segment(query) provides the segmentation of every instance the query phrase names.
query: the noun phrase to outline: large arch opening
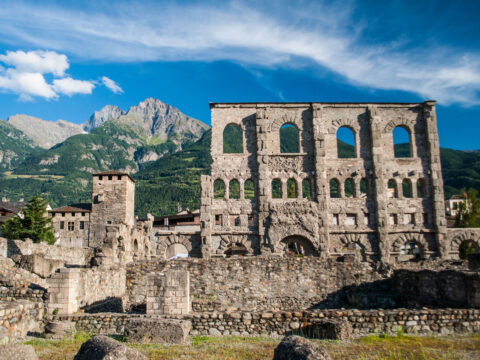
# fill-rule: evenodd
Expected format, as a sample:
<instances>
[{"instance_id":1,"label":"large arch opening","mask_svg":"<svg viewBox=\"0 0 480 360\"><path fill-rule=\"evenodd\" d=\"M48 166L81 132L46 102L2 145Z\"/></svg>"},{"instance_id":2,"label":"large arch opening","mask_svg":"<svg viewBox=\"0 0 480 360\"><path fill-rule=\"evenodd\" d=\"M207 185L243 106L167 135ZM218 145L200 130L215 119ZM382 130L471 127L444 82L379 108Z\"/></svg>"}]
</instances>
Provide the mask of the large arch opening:
<instances>
[{"instance_id":1,"label":"large arch opening","mask_svg":"<svg viewBox=\"0 0 480 360\"><path fill-rule=\"evenodd\" d=\"M314 246L311 241L306 238L302 236L296 235L292 235L294 236L289 236L285 238L281 241L284 246L284 254L288 256L314 256L318 255L317 251L316 251Z\"/></svg>"},{"instance_id":2,"label":"large arch opening","mask_svg":"<svg viewBox=\"0 0 480 360\"><path fill-rule=\"evenodd\" d=\"M421 244L416 241L406 241L400 248L400 255L399 260L402 261L419 261L424 258L424 250Z\"/></svg>"},{"instance_id":3,"label":"large arch opening","mask_svg":"<svg viewBox=\"0 0 480 360\"><path fill-rule=\"evenodd\" d=\"M176 244L172 244L167 247L165 255L167 260L172 260L180 258L187 258L188 256L188 250L183 244L175 243Z\"/></svg>"},{"instance_id":4,"label":"large arch opening","mask_svg":"<svg viewBox=\"0 0 480 360\"><path fill-rule=\"evenodd\" d=\"M229 199L240 199L240 185L238 180L234 179L232 179L229 184Z\"/></svg>"},{"instance_id":5,"label":"large arch opening","mask_svg":"<svg viewBox=\"0 0 480 360\"><path fill-rule=\"evenodd\" d=\"M288 179L287 184L287 198L297 198L297 184L295 180L293 179Z\"/></svg>"},{"instance_id":6,"label":"large arch opening","mask_svg":"<svg viewBox=\"0 0 480 360\"><path fill-rule=\"evenodd\" d=\"M225 197L225 183L220 179L216 179L214 182L214 190L213 188L214 195L214 199L224 199Z\"/></svg>"},{"instance_id":7,"label":"large arch opening","mask_svg":"<svg viewBox=\"0 0 480 360\"><path fill-rule=\"evenodd\" d=\"M244 182L244 195L245 199L250 200L255 200L255 185L253 181L254 180L249 179Z\"/></svg>"},{"instance_id":8,"label":"large arch opening","mask_svg":"<svg viewBox=\"0 0 480 360\"><path fill-rule=\"evenodd\" d=\"M459 258L463 260L466 260L470 254L472 254L480 252L480 248L478 244L473 240L465 240L460 243L459 248Z\"/></svg>"},{"instance_id":9,"label":"large arch opening","mask_svg":"<svg viewBox=\"0 0 480 360\"><path fill-rule=\"evenodd\" d=\"M409 130L405 127L401 126L398 126L393 129L392 136L393 136L394 156L395 158L399 158L412 157L412 151L411 138Z\"/></svg>"},{"instance_id":10,"label":"large arch opening","mask_svg":"<svg viewBox=\"0 0 480 360\"><path fill-rule=\"evenodd\" d=\"M338 129L336 134L337 136L337 152L338 158L355 158L356 154L355 147L356 149L355 138L355 134L351 128L343 126Z\"/></svg>"},{"instance_id":11,"label":"large arch opening","mask_svg":"<svg viewBox=\"0 0 480 360\"><path fill-rule=\"evenodd\" d=\"M224 128L223 135L223 153L243 153L243 138L242 129L240 125L234 124L229 124Z\"/></svg>"},{"instance_id":12,"label":"large arch opening","mask_svg":"<svg viewBox=\"0 0 480 360\"><path fill-rule=\"evenodd\" d=\"M296 126L292 124L287 123L287 124L282 125L279 131L280 139L280 153L300 153L299 138L299 132Z\"/></svg>"}]
</instances>

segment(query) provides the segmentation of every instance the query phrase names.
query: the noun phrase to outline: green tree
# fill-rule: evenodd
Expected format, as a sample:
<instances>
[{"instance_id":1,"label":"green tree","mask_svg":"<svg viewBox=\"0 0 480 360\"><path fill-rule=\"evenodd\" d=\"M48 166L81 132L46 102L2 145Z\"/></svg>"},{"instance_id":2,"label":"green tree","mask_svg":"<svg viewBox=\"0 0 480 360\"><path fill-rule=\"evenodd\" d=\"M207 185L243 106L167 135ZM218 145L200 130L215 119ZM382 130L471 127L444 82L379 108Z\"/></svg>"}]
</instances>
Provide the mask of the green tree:
<instances>
[{"instance_id":1,"label":"green tree","mask_svg":"<svg viewBox=\"0 0 480 360\"><path fill-rule=\"evenodd\" d=\"M28 238L36 243L44 241L52 245L55 241L54 234L51 225L51 218L47 214L47 209L48 201L38 196L35 196L29 200L22 212L23 212L23 218L17 215L7 220L2 226L2 230L3 236L12 239L24 239Z\"/></svg>"},{"instance_id":2,"label":"green tree","mask_svg":"<svg viewBox=\"0 0 480 360\"><path fill-rule=\"evenodd\" d=\"M461 196L464 198L464 202L460 204L458 213L457 214L455 226L458 227L463 227L467 228L472 227L480 227L480 199L477 198L478 192L476 189L469 189L468 192L464 189Z\"/></svg>"}]
</instances>

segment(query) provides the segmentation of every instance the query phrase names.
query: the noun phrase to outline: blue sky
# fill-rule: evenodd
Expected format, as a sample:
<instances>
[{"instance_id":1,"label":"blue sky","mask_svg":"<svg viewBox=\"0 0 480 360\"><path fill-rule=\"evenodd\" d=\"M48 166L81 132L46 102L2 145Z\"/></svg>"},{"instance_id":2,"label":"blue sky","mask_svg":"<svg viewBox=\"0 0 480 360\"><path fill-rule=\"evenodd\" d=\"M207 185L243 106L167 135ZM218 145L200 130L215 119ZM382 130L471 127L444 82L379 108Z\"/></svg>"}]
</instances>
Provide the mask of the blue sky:
<instances>
[{"instance_id":1,"label":"blue sky","mask_svg":"<svg viewBox=\"0 0 480 360\"><path fill-rule=\"evenodd\" d=\"M379 101L418 102L428 99L438 100L437 111L441 146L459 149L480 149L480 42L479 1L402 0L325 2L321 1L181 1L175 2L77 1L16 1L0 0L0 118L5 119L12 114L23 113L50 120L63 119L79 123L86 121L93 112L108 104L117 105L125 110L148 97L155 97L177 107L186 114L209 123L209 102L236 101Z\"/></svg>"}]
</instances>

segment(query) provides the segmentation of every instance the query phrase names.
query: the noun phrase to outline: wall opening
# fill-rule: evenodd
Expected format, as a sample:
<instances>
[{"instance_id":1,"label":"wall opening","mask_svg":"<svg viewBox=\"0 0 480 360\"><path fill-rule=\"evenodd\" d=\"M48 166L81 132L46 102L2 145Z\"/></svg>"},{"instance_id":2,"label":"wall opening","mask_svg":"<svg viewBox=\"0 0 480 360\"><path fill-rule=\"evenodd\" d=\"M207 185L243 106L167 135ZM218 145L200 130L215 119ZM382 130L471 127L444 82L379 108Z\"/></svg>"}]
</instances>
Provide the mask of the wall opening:
<instances>
[{"instance_id":1,"label":"wall opening","mask_svg":"<svg viewBox=\"0 0 480 360\"><path fill-rule=\"evenodd\" d=\"M360 182L360 197L363 198L367 197L368 195L368 182L366 178L362 178Z\"/></svg>"},{"instance_id":2,"label":"wall opening","mask_svg":"<svg viewBox=\"0 0 480 360\"><path fill-rule=\"evenodd\" d=\"M280 180L279 179L275 179L271 181L272 193L272 198L275 199L281 199L282 197L282 185Z\"/></svg>"},{"instance_id":3,"label":"wall opening","mask_svg":"<svg viewBox=\"0 0 480 360\"><path fill-rule=\"evenodd\" d=\"M234 244L230 244L228 248L226 249L224 253L225 253L226 257L239 256L244 256L248 255L248 251L246 247L241 243L236 243Z\"/></svg>"},{"instance_id":4,"label":"wall opening","mask_svg":"<svg viewBox=\"0 0 480 360\"><path fill-rule=\"evenodd\" d=\"M412 198L413 196L413 194L412 183L410 179L404 179L402 182L402 186L403 196L406 198Z\"/></svg>"},{"instance_id":5,"label":"wall opening","mask_svg":"<svg viewBox=\"0 0 480 360\"><path fill-rule=\"evenodd\" d=\"M330 198L339 198L340 196L340 191L339 181L336 179L331 179L329 185L330 183Z\"/></svg>"},{"instance_id":6,"label":"wall opening","mask_svg":"<svg viewBox=\"0 0 480 360\"><path fill-rule=\"evenodd\" d=\"M138 252L138 243L137 239L134 240L133 249L135 254L139 253Z\"/></svg>"},{"instance_id":7,"label":"wall opening","mask_svg":"<svg viewBox=\"0 0 480 360\"><path fill-rule=\"evenodd\" d=\"M417 197L420 198L425 198L426 196L426 184L424 179L423 178L419 178L417 181Z\"/></svg>"},{"instance_id":8,"label":"wall opening","mask_svg":"<svg viewBox=\"0 0 480 360\"><path fill-rule=\"evenodd\" d=\"M292 124L287 123L282 126L279 131L280 135L280 153L300 153L299 140L299 132L296 126Z\"/></svg>"},{"instance_id":9,"label":"wall opening","mask_svg":"<svg viewBox=\"0 0 480 360\"><path fill-rule=\"evenodd\" d=\"M410 134L408 129L402 126L398 126L393 129L392 136L393 136L394 156L397 158L413 157L412 156L411 139Z\"/></svg>"},{"instance_id":10,"label":"wall opening","mask_svg":"<svg viewBox=\"0 0 480 360\"><path fill-rule=\"evenodd\" d=\"M255 186L254 182L250 179L249 179L245 181L244 186L244 195L245 199L250 200L254 200L255 198Z\"/></svg>"},{"instance_id":11,"label":"wall opening","mask_svg":"<svg viewBox=\"0 0 480 360\"><path fill-rule=\"evenodd\" d=\"M421 260L423 256L423 252L421 247L418 243L414 241L409 241L411 242L406 242L401 246L400 250L400 254L401 256L399 260L404 261L417 261Z\"/></svg>"},{"instance_id":12,"label":"wall opening","mask_svg":"<svg viewBox=\"0 0 480 360\"><path fill-rule=\"evenodd\" d=\"M165 255L166 255L166 259L171 260L173 260L179 258L187 258L188 256L188 250L183 244L175 243L173 244L172 244L167 247Z\"/></svg>"},{"instance_id":13,"label":"wall opening","mask_svg":"<svg viewBox=\"0 0 480 360\"><path fill-rule=\"evenodd\" d=\"M223 153L243 153L243 134L241 126L234 124L229 124L224 128L223 135Z\"/></svg>"},{"instance_id":14,"label":"wall opening","mask_svg":"<svg viewBox=\"0 0 480 360\"><path fill-rule=\"evenodd\" d=\"M459 247L459 255L460 259L464 260L468 259L468 255L480 252L480 250L479 246L475 241L471 240L465 240L464 242L463 240Z\"/></svg>"},{"instance_id":15,"label":"wall opening","mask_svg":"<svg viewBox=\"0 0 480 360\"><path fill-rule=\"evenodd\" d=\"M303 198L310 200L312 200L312 192L310 179L306 178L302 180L302 194Z\"/></svg>"},{"instance_id":16,"label":"wall opening","mask_svg":"<svg viewBox=\"0 0 480 360\"><path fill-rule=\"evenodd\" d=\"M218 179L214 181L214 199L224 199L225 197L225 185L223 181L224 180Z\"/></svg>"},{"instance_id":17,"label":"wall opening","mask_svg":"<svg viewBox=\"0 0 480 360\"><path fill-rule=\"evenodd\" d=\"M337 136L337 158L355 158L356 154L355 147L356 149L355 139L355 135L351 128L344 126L338 129L336 134Z\"/></svg>"},{"instance_id":18,"label":"wall opening","mask_svg":"<svg viewBox=\"0 0 480 360\"><path fill-rule=\"evenodd\" d=\"M355 197L355 184L353 179L350 178L346 179L344 186L345 196L346 197Z\"/></svg>"},{"instance_id":19,"label":"wall opening","mask_svg":"<svg viewBox=\"0 0 480 360\"><path fill-rule=\"evenodd\" d=\"M302 236L294 236L290 236L283 239L282 242L284 245L284 251L285 255L290 256L313 256L318 255L312 243L306 238Z\"/></svg>"},{"instance_id":20,"label":"wall opening","mask_svg":"<svg viewBox=\"0 0 480 360\"><path fill-rule=\"evenodd\" d=\"M388 189L387 194L389 198L398 198L398 192L396 182L394 179L390 179L388 182Z\"/></svg>"},{"instance_id":21,"label":"wall opening","mask_svg":"<svg viewBox=\"0 0 480 360\"><path fill-rule=\"evenodd\" d=\"M240 185L238 181L239 180L234 179L229 182L229 199L240 199Z\"/></svg>"},{"instance_id":22,"label":"wall opening","mask_svg":"<svg viewBox=\"0 0 480 360\"><path fill-rule=\"evenodd\" d=\"M297 198L297 184L295 180L293 179L288 179L287 184L287 197L290 198Z\"/></svg>"}]
</instances>

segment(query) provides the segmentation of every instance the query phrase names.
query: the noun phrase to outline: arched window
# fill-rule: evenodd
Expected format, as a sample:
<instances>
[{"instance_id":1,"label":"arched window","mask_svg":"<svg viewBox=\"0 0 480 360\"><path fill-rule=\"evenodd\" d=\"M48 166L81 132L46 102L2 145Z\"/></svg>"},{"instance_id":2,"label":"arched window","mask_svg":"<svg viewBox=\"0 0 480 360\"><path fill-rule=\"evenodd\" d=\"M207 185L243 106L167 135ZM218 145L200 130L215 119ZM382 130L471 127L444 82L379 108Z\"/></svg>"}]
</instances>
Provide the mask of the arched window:
<instances>
[{"instance_id":1,"label":"arched window","mask_svg":"<svg viewBox=\"0 0 480 360\"><path fill-rule=\"evenodd\" d=\"M230 244L229 247L225 250L224 255L225 253L226 257L239 256L244 256L248 255L248 251L246 247L241 243Z\"/></svg>"},{"instance_id":2,"label":"arched window","mask_svg":"<svg viewBox=\"0 0 480 360\"><path fill-rule=\"evenodd\" d=\"M188 257L188 250L183 244L175 243L170 245L169 245L166 250L166 259L173 260L179 258L184 258Z\"/></svg>"},{"instance_id":3,"label":"arched window","mask_svg":"<svg viewBox=\"0 0 480 360\"><path fill-rule=\"evenodd\" d=\"M280 180L278 179L274 179L271 184L272 188L272 198L275 199L281 199L282 197L282 185Z\"/></svg>"},{"instance_id":4,"label":"arched window","mask_svg":"<svg viewBox=\"0 0 480 360\"><path fill-rule=\"evenodd\" d=\"M413 261L417 261L424 257L423 250L421 246L416 242L412 241L413 242L407 242L402 245L400 249L400 255L404 256L409 260Z\"/></svg>"},{"instance_id":5,"label":"arched window","mask_svg":"<svg viewBox=\"0 0 480 360\"><path fill-rule=\"evenodd\" d=\"M367 197L368 195L368 182L366 178L362 178L360 182L360 197Z\"/></svg>"},{"instance_id":6,"label":"arched window","mask_svg":"<svg viewBox=\"0 0 480 360\"><path fill-rule=\"evenodd\" d=\"M224 199L225 195L225 185L223 181L224 180L218 179L214 181L214 199Z\"/></svg>"},{"instance_id":7,"label":"arched window","mask_svg":"<svg viewBox=\"0 0 480 360\"><path fill-rule=\"evenodd\" d=\"M356 158L355 145L355 135L353 131L349 128L344 126L337 129L337 152L338 158Z\"/></svg>"},{"instance_id":8,"label":"arched window","mask_svg":"<svg viewBox=\"0 0 480 360\"><path fill-rule=\"evenodd\" d=\"M284 124L280 129L280 153L300 153L299 140L299 132L295 125L289 124Z\"/></svg>"},{"instance_id":9,"label":"arched window","mask_svg":"<svg viewBox=\"0 0 480 360\"><path fill-rule=\"evenodd\" d=\"M240 185L238 181L239 180L234 179L230 181L229 186L229 199L240 199Z\"/></svg>"},{"instance_id":10,"label":"arched window","mask_svg":"<svg viewBox=\"0 0 480 360\"><path fill-rule=\"evenodd\" d=\"M297 184L295 180L293 179L288 179L287 184L287 197L290 198L296 198L297 196Z\"/></svg>"},{"instance_id":11,"label":"arched window","mask_svg":"<svg viewBox=\"0 0 480 360\"><path fill-rule=\"evenodd\" d=\"M304 178L302 182L302 194L303 198L310 200L312 200L312 196L311 183L309 178Z\"/></svg>"},{"instance_id":12,"label":"arched window","mask_svg":"<svg viewBox=\"0 0 480 360\"><path fill-rule=\"evenodd\" d=\"M424 179L423 178L419 178L417 181L417 197L420 198L425 198L426 196L426 184Z\"/></svg>"},{"instance_id":13,"label":"arched window","mask_svg":"<svg viewBox=\"0 0 480 360\"><path fill-rule=\"evenodd\" d=\"M397 158L413 157L412 156L411 139L409 130L406 127L398 126L393 129L393 134L394 156Z\"/></svg>"},{"instance_id":14,"label":"arched window","mask_svg":"<svg viewBox=\"0 0 480 360\"><path fill-rule=\"evenodd\" d=\"M223 153L243 153L243 134L242 129L239 125L235 124L229 124L224 128L223 135Z\"/></svg>"},{"instance_id":15,"label":"arched window","mask_svg":"<svg viewBox=\"0 0 480 360\"><path fill-rule=\"evenodd\" d=\"M389 198L398 198L398 192L396 182L394 179L390 179L388 182L388 191L387 193Z\"/></svg>"},{"instance_id":16,"label":"arched window","mask_svg":"<svg viewBox=\"0 0 480 360\"><path fill-rule=\"evenodd\" d=\"M402 188L403 196L406 198L412 198L413 196L412 183L410 179L404 179L402 182Z\"/></svg>"},{"instance_id":17,"label":"arched window","mask_svg":"<svg viewBox=\"0 0 480 360\"><path fill-rule=\"evenodd\" d=\"M346 197L355 197L355 184L353 180L354 179L348 178L345 182L344 186L345 196Z\"/></svg>"},{"instance_id":18,"label":"arched window","mask_svg":"<svg viewBox=\"0 0 480 360\"><path fill-rule=\"evenodd\" d=\"M245 199L250 200L254 200L255 198L255 187L254 182L250 179L249 179L245 181L244 186L244 195Z\"/></svg>"},{"instance_id":19,"label":"arched window","mask_svg":"<svg viewBox=\"0 0 480 360\"><path fill-rule=\"evenodd\" d=\"M333 198L339 198L340 196L340 188L339 181L336 179L331 179L330 182L330 197Z\"/></svg>"}]
</instances>

